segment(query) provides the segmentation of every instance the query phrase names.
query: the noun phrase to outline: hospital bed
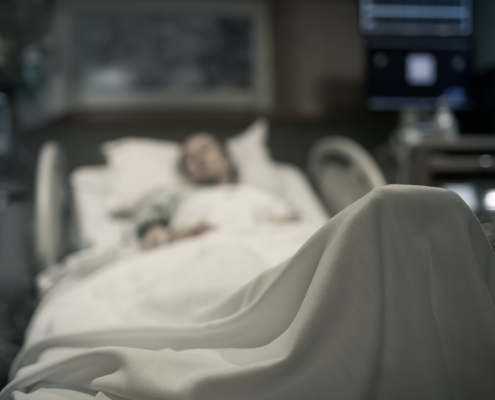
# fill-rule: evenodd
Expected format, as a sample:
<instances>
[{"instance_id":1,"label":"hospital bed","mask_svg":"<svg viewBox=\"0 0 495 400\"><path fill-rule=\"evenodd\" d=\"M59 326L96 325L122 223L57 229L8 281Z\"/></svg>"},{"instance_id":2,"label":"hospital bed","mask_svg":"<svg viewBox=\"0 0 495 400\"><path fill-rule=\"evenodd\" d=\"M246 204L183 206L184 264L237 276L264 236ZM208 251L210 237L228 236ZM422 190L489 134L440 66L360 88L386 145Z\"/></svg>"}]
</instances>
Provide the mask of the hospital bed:
<instances>
[{"instance_id":1,"label":"hospital bed","mask_svg":"<svg viewBox=\"0 0 495 400\"><path fill-rule=\"evenodd\" d=\"M106 210L104 195L109 183L109 169L107 165L88 166L82 167L69 174L65 151L57 141L49 141L43 145L39 153L36 180L35 222L34 241L36 261L39 269L43 269L58 262L67 254L92 245L102 245L129 233L129 222L122 218L113 218ZM353 139L337 136L329 136L321 139L314 144L310 150L308 158L308 172L314 186L298 166L285 163L276 163L281 185L281 195L291 203L303 220L313 222L323 222L375 188L387 184L378 166L369 153Z\"/></svg>"},{"instance_id":2,"label":"hospital bed","mask_svg":"<svg viewBox=\"0 0 495 400\"><path fill-rule=\"evenodd\" d=\"M331 138L317 143L308 160L316 192L299 168L275 162L278 190L298 213L302 221L261 226L249 231L215 230L207 234L144 252L77 258L119 240L128 240L129 224L125 218L110 217L104 197L113 179L111 165L85 167L67 175L63 149L55 142L45 144L39 158L36 225L37 235L54 236L37 239L38 262L46 271L68 252L90 246L88 251L76 252L58 263L63 278L43 298L27 332L25 345L11 368L12 380L0 398L128 399L161 398L182 399L324 399L332 397L353 399L440 398L494 398L495 328L493 310L495 281L493 253L478 222L460 198L450 191L433 188L393 185L371 191L322 225L331 214L324 208L344 206L344 196L336 196L334 203L326 202L324 190L345 191L350 187L378 184L361 170L367 162L347 139ZM320 187L324 179L334 179L335 186Z\"/></svg>"}]
</instances>

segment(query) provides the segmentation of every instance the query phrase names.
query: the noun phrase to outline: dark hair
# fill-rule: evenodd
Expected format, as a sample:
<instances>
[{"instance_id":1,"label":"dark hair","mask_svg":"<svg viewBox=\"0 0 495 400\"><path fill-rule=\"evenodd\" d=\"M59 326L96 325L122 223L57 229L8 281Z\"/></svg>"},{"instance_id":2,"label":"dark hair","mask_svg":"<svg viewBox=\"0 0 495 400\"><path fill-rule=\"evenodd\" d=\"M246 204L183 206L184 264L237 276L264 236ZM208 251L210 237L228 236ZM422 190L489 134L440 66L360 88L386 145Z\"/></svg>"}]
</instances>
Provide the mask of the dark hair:
<instances>
[{"instance_id":1,"label":"dark hair","mask_svg":"<svg viewBox=\"0 0 495 400\"><path fill-rule=\"evenodd\" d=\"M224 157L226 157L229 162L230 167L229 174L229 178L230 182L235 183L239 182L239 175L238 170L235 164L233 163L232 158L228 151L226 141L222 140L215 136L211 134L204 132L213 138L219 147ZM183 153L179 160L177 167L179 172L185 177L189 178L189 174L186 167L184 154ZM181 145L183 146L186 141L190 138L196 134L193 134L188 136L182 140Z\"/></svg>"}]
</instances>

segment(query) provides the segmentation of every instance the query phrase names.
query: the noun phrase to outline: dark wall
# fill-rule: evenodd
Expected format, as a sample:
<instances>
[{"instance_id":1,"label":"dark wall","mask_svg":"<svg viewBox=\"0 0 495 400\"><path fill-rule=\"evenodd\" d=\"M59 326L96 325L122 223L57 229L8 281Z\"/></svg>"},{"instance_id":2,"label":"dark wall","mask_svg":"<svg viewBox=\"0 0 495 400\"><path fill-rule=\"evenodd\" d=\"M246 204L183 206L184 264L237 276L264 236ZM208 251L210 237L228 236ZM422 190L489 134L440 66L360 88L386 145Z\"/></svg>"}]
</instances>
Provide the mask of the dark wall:
<instances>
[{"instance_id":1,"label":"dark wall","mask_svg":"<svg viewBox=\"0 0 495 400\"><path fill-rule=\"evenodd\" d=\"M181 140L188 135L199 130L211 132L222 139L240 132L248 126L250 122L199 122L201 121L168 123L152 122L98 122L87 122L66 120L49 126L32 131L23 135L22 139L32 157L36 155L43 142L52 139L59 141L67 151L70 169L83 165L104 163L104 160L99 150L100 145L105 141L127 136L135 136L161 138L172 140ZM289 162L305 168L308 149L315 140L326 135L344 135L355 139L367 148L371 150L386 141L396 122L396 117L388 114L368 114L360 117L336 119L331 121L319 122L275 122L271 124L269 143L274 158L278 161Z\"/></svg>"}]
</instances>

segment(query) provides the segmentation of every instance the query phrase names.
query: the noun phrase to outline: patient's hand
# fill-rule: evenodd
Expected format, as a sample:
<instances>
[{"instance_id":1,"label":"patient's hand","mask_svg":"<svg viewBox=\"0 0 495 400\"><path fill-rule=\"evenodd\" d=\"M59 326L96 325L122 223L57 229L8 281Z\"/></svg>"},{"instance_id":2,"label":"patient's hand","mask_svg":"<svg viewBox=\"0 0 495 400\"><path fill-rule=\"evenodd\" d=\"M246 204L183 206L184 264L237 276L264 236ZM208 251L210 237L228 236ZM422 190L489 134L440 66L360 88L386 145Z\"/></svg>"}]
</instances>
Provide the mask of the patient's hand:
<instances>
[{"instance_id":1,"label":"patient's hand","mask_svg":"<svg viewBox=\"0 0 495 400\"><path fill-rule=\"evenodd\" d=\"M141 247L144 251L158 246L167 242L168 240L168 236L166 226L163 224L156 224L149 227L144 233L141 239Z\"/></svg>"},{"instance_id":2,"label":"patient's hand","mask_svg":"<svg viewBox=\"0 0 495 400\"><path fill-rule=\"evenodd\" d=\"M212 225L203 222L191 228L179 231L173 233L170 238L170 242L181 240L186 238L200 235L214 228Z\"/></svg>"}]
</instances>

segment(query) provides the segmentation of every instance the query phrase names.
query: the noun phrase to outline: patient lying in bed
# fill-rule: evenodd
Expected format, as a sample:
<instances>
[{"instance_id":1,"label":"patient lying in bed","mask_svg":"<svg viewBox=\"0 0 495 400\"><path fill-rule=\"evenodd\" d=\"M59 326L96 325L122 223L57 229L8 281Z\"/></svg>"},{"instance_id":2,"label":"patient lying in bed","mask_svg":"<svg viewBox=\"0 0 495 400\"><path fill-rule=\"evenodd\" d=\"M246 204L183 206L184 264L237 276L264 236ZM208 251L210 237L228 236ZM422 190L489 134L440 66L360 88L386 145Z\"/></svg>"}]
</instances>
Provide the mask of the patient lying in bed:
<instances>
[{"instance_id":1,"label":"patient lying in bed","mask_svg":"<svg viewBox=\"0 0 495 400\"><path fill-rule=\"evenodd\" d=\"M169 241L173 241L199 235L214 228L233 229L248 229L259 224L294 220L296 216L293 210L280 198L257 187L237 183L236 169L221 143L212 135L205 133L197 133L186 139L183 145L183 154L180 168L191 185L176 189L164 189L153 193L142 201L135 213L134 217L137 233L141 240L142 249L149 249Z\"/></svg>"}]
</instances>

